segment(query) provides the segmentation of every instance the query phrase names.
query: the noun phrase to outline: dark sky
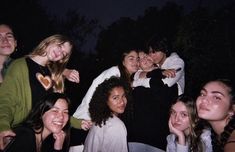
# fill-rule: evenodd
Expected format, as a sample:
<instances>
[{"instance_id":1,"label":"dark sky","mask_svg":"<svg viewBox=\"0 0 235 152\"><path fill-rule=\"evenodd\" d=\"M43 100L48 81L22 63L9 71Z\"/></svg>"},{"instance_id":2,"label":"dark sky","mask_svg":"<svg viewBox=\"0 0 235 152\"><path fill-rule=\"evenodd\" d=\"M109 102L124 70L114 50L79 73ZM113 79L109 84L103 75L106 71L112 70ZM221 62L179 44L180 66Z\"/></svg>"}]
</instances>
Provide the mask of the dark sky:
<instances>
[{"instance_id":1,"label":"dark sky","mask_svg":"<svg viewBox=\"0 0 235 152\"><path fill-rule=\"evenodd\" d=\"M99 23L102 27L105 27L113 22L117 20L121 17L129 17L134 18L143 15L145 9L151 6L156 6L160 8L166 4L167 0L41 0L43 5L48 11L50 13L57 16L63 16L68 9L73 9L83 16L87 17L89 19L97 19ZM202 6L206 5L212 8L217 7L229 0L171 0L178 4L183 6L186 11L189 11L199 6L199 2ZM87 43L83 49L84 52L93 52L96 41L96 37L92 36L94 37L90 37Z\"/></svg>"},{"instance_id":2,"label":"dark sky","mask_svg":"<svg viewBox=\"0 0 235 152\"><path fill-rule=\"evenodd\" d=\"M101 25L105 26L118 19L121 17L135 17L139 16L143 14L145 9L151 6L156 6L160 8L161 7L168 1L166 0L42 0L43 4L47 9L48 11L54 13L52 14L56 14L61 15L65 13L67 9L74 9L76 10L83 15L89 18L94 18L98 19ZM188 9L190 9L194 7L198 4L199 0L171 0L179 4L184 6ZM202 0L205 1L209 1L207 0Z\"/></svg>"}]
</instances>

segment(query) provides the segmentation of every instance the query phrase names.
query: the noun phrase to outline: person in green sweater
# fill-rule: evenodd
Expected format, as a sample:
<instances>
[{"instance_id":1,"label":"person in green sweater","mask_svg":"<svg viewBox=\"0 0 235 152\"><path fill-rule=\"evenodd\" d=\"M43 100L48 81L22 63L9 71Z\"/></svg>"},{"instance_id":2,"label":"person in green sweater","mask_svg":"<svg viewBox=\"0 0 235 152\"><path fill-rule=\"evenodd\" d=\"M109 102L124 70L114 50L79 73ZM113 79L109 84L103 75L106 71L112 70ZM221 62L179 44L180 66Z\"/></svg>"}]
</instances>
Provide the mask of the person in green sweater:
<instances>
[{"instance_id":1,"label":"person in green sweater","mask_svg":"<svg viewBox=\"0 0 235 152\"><path fill-rule=\"evenodd\" d=\"M15 133L10 129L21 122L27 116L29 112L42 97L53 92L57 92L64 93L64 78L63 74L68 71L64 70L69 59L73 45L71 41L66 37L62 35L58 35L53 35L42 40L39 44L28 56L17 59L13 61L8 69L4 80L1 85L0 90L0 149L4 149L4 139L9 136L15 136ZM81 120L79 122L76 118L71 118L71 123L73 127L77 128L81 128ZM79 82L79 78L75 77L71 79L75 82ZM84 125L87 123L82 123Z\"/></svg>"},{"instance_id":2,"label":"person in green sweater","mask_svg":"<svg viewBox=\"0 0 235 152\"><path fill-rule=\"evenodd\" d=\"M0 23L0 84L1 84L4 78L6 71L6 70L12 61L12 58L11 60L10 56L14 51L17 45L17 41L13 32L12 28L8 25Z\"/></svg>"}]
</instances>

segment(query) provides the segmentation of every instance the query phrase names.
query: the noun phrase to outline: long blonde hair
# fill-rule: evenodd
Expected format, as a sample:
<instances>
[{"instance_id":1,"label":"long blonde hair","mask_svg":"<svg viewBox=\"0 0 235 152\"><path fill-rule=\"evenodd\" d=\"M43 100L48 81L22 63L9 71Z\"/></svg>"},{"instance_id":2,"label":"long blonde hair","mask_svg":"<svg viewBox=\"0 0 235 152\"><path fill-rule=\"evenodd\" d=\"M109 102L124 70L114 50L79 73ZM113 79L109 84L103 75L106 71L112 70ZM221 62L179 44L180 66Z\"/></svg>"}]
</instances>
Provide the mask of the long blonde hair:
<instances>
[{"instance_id":1,"label":"long blonde hair","mask_svg":"<svg viewBox=\"0 0 235 152\"><path fill-rule=\"evenodd\" d=\"M51 73L51 77L53 81L54 84L53 85L54 92L58 92L63 93L64 91L64 79L62 74L64 70L65 69L71 54L71 51L70 51L65 57L58 61L54 62L49 62L47 65L47 66ZM72 51L73 44L71 40L67 37L63 35L57 34L46 38L43 40L33 49L32 53L29 54L30 57L39 56L46 56L46 48L50 45L54 43L58 44L60 45L66 43L64 42L68 42L71 46L71 49Z\"/></svg>"}]
</instances>

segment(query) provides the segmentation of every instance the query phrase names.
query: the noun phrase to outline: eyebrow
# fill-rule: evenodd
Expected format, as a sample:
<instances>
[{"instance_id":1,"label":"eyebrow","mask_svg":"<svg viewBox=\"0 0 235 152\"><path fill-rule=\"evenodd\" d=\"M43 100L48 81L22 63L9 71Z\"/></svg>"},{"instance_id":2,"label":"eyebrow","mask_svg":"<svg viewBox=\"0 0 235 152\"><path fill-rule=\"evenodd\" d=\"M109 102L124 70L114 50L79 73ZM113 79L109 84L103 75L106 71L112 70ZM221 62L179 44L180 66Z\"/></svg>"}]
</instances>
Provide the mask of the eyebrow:
<instances>
[{"instance_id":1,"label":"eyebrow","mask_svg":"<svg viewBox=\"0 0 235 152\"><path fill-rule=\"evenodd\" d=\"M56 109L60 109L62 108L57 107L54 106L50 109L54 108ZM67 109L63 109L61 110L70 110L68 108Z\"/></svg>"},{"instance_id":2,"label":"eyebrow","mask_svg":"<svg viewBox=\"0 0 235 152\"><path fill-rule=\"evenodd\" d=\"M219 94L223 96L224 98L225 96L222 92L218 91L212 91L212 94ZM202 91L209 92L204 88L202 88Z\"/></svg>"}]
</instances>

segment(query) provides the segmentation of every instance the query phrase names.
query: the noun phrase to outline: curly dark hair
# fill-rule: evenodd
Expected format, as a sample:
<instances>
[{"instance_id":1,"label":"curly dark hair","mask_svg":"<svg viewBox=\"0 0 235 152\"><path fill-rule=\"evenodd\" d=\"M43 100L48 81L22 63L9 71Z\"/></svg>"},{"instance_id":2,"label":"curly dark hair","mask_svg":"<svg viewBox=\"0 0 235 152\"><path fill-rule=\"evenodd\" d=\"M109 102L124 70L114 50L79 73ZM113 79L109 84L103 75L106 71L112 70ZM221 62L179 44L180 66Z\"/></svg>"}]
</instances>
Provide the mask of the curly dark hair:
<instances>
[{"instance_id":1,"label":"curly dark hair","mask_svg":"<svg viewBox=\"0 0 235 152\"><path fill-rule=\"evenodd\" d=\"M89 104L89 110L92 121L96 124L94 125L99 125L101 128L101 125L106 123L106 120L110 117L112 117L112 113L111 109L107 106L108 99L112 90L116 87L122 87L124 90L125 94L127 94L128 90L128 84L124 82L121 78L115 77L114 76L108 79L107 79L97 87L93 95ZM128 97L126 96L127 98L128 101Z\"/></svg>"}]
</instances>

